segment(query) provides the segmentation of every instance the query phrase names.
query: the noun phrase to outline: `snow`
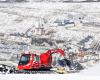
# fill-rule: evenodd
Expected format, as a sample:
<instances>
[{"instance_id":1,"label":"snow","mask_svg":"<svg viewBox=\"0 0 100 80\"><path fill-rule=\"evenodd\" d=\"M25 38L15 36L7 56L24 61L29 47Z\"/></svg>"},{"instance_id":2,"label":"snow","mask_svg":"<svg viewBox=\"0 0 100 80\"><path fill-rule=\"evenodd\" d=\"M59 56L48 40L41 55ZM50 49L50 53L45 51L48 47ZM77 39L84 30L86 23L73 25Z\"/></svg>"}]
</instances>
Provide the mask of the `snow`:
<instances>
[{"instance_id":1,"label":"snow","mask_svg":"<svg viewBox=\"0 0 100 80\"><path fill-rule=\"evenodd\" d=\"M63 19L67 18L68 17L67 13L69 13L74 16L74 19L73 19L77 24L74 28L73 26L69 28L65 29L67 26L56 27L52 27L57 33L55 34L55 38L64 39L68 39L65 41L73 40L72 42L75 44L88 36L93 36L95 41L100 41L100 27L98 27L90 26L92 27L82 26L82 24L79 24L79 20L77 20L81 15L81 17L85 15L85 20L88 22L94 21L99 22L100 18L100 3L83 3L85 4L79 3L58 3L45 3L41 2L43 3L15 3L11 4L5 3L0 4L0 32L6 33L15 33L19 32L20 33L24 33L30 28L34 27L34 26L38 27L39 20L44 18L47 19L48 23L45 26L45 28L49 30L49 23L50 24L58 18ZM0 74L0 80L52 80L50 79L57 80L55 79L64 80L99 80L100 78L100 62L97 63L91 67L80 72L81 73L63 74L42 74L5 74L7 75ZM17 45L13 45L9 47L9 44L8 47L11 48L8 50L14 53L17 52L10 49L14 46L16 50L20 48L21 47ZM11 58L7 56L9 54L3 54L3 56L0 52L0 57L3 58ZM86 43L87 46L85 47L89 48L89 46L91 43L91 41L90 41ZM8 45L0 45L0 47L4 47ZM9 64L12 64L17 65L11 62L10 61ZM74 51L75 47L74 49L70 50L71 52ZM7 50L3 49L1 50L5 51L3 50L7 51L8 49ZM36 47L34 49L38 50L36 48ZM8 63L8 62L6 63L7 65ZM51 26L50 28L51 30ZM3 63L2 61L1 63Z\"/></svg>"},{"instance_id":2,"label":"snow","mask_svg":"<svg viewBox=\"0 0 100 80\"><path fill-rule=\"evenodd\" d=\"M0 3L0 32L3 33L7 34L8 33L25 33L29 28L33 29L33 27L38 27L38 22L43 23L43 19L46 19L47 22L48 23L43 26L46 28L46 32L47 31L51 29L55 30L57 32L54 35L54 39L59 39L63 40L65 39L67 41L72 40L73 43L77 43L88 36L93 36L94 40L99 41L100 35L100 27L89 26L91 27L86 26L82 26L79 21L78 18L84 16L86 21L88 22L91 21L89 22L96 20L94 21L99 22L100 18L100 3L57 3L49 3L45 2L34 3L30 2L28 3L8 3ZM60 20L67 18L65 19L69 19L68 15L70 15L74 18L71 20L75 21L76 26L75 27L73 26L70 27L66 26L60 26L54 27L56 26L48 27L53 24L54 25L56 25L52 23L57 19L62 19ZM85 46L88 47L89 49L89 46ZM88 44L87 42L86 44Z\"/></svg>"},{"instance_id":3,"label":"snow","mask_svg":"<svg viewBox=\"0 0 100 80\"><path fill-rule=\"evenodd\" d=\"M82 75L95 76L100 76L100 62L97 63L91 67L90 67L87 69L83 70L80 74Z\"/></svg>"},{"instance_id":4,"label":"snow","mask_svg":"<svg viewBox=\"0 0 100 80\"><path fill-rule=\"evenodd\" d=\"M64 14L67 14L67 11L71 14L75 16L78 16L76 15L81 16L87 14L92 14L92 13L94 14L99 13L100 10L99 6L100 7L99 3L83 3L85 4L77 3L67 3L67 6L66 3L16 3L10 4L4 3L6 4L2 3L2 5L0 2L0 16L2 16L2 18L0 20L0 32L20 32L20 33L24 32L29 28L34 27L32 26L36 25L36 19L41 18L47 18L47 21L50 17L51 21L53 17L54 19L56 16L64 18L62 17L65 17L67 16L64 16ZM16 22L19 20L21 22ZM97 17L100 19L100 16ZM95 18L94 15L93 18ZM63 13L63 15L63 16L62 15Z\"/></svg>"},{"instance_id":5,"label":"snow","mask_svg":"<svg viewBox=\"0 0 100 80\"><path fill-rule=\"evenodd\" d=\"M4 74L1 75L0 73L0 80L53 80L51 79L55 80L59 79L60 80L99 80L100 78L100 63L97 64L88 69L86 69L84 70L79 73L65 74L10 74L2 75Z\"/></svg>"}]
</instances>

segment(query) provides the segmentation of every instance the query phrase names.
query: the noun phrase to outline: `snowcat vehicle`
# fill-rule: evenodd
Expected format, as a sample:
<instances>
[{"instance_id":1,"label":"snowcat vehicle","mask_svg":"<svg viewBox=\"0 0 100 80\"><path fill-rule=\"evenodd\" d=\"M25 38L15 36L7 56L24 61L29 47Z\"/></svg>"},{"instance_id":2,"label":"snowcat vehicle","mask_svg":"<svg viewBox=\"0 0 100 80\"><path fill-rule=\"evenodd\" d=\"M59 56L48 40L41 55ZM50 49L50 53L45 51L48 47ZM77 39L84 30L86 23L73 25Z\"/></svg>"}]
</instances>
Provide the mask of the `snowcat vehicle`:
<instances>
[{"instance_id":1,"label":"snowcat vehicle","mask_svg":"<svg viewBox=\"0 0 100 80\"><path fill-rule=\"evenodd\" d=\"M28 54L24 53L22 54L18 65L18 70L29 70L27 71L34 70L49 70L53 67L54 61L54 60L58 60L57 59L53 59L58 56L60 58L58 59L63 59L65 55L64 51L61 49L51 49L53 50L49 50L44 53L42 53L39 55L35 54L31 52L32 53L29 52ZM55 57L53 57L53 54L55 54Z\"/></svg>"}]
</instances>

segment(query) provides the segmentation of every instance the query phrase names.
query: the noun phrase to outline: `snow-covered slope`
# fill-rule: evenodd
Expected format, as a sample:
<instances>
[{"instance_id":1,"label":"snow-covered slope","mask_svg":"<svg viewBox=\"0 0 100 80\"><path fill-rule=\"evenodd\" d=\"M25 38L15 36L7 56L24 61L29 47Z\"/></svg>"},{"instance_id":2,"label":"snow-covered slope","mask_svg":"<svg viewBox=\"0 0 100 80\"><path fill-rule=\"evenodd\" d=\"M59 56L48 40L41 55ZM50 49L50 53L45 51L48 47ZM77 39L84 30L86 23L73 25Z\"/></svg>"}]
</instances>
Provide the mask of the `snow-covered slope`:
<instances>
[{"instance_id":1,"label":"snow-covered slope","mask_svg":"<svg viewBox=\"0 0 100 80\"><path fill-rule=\"evenodd\" d=\"M75 22L77 23L75 27L73 27L65 28L68 26L58 26L56 27L52 26L52 29L56 30L56 33L54 34L57 40L59 37L59 39L72 40L73 44L75 41L75 44L88 36L93 36L93 39L97 41L99 41L100 35L100 27L96 27L92 26L88 27L89 26L84 26L81 24L79 22L78 18L84 16L85 18L85 22L94 21L99 22L100 18L100 3L63 3L26 3L15 3L11 4L5 3L0 4L0 32L3 33L7 34L10 33L24 33L30 28L35 27L33 26L37 27L36 23L38 23L40 19L42 19L46 20L47 24L45 24L45 28L49 30L50 25L50 21L54 21L56 17L57 19L58 17L63 18L67 18L68 14L71 14L74 18ZM38 74L38 75L31 74L25 75L27 74L14 74L0 75L0 80L37 80L57 80L57 79L62 80L98 80L100 79L99 74L100 76L100 63L98 63L92 67L89 68L84 70L79 73L67 74L62 75L54 74L55 75L49 74L44 75ZM10 48L9 51L11 51L14 53L17 53L18 49L22 51L23 47L24 49L28 46L18 46L17 44L13 45L5 45L0 44L1 49L3 46L4 48L0 51L6 51L7 48ZM2 55L2 52L0 55L1 58L12 58L7 56L7 54ZM12 50L10 49L13 48L15 48ZM6 46L6 49L3 49L5 48Z\"/></svg>"},{"instance_id":2,"label":"snow-covered slope","mask_svg":"<svg viewBox=\"0 0 100 80\"><path fill-rule=\"evenodd\" d=\"M99 74L100 76L100 70L99 66L100 68L100 63L99 63L94 66L79 73L67 74L14 74L0 75L0 80L34 80L32 79L37 80L41 80L39 79L44 80L53 80L51 79L55 80L59 80L57 79L64 80L99 80L100 78Z\"/></svg>"},{"instance_id":3,"label":"snow-covered slope","mask_svg":"<svg viewBox=\"0 0 100 80\"><path fill-rule=\"evenodd\" d=\"M35 22L34 24L34 20L36 23L36 18L38 22L39 20L39 18L44 18L48 20L48 19L52 19L54 17L58 15L59 16L63 15L63 14L67 15L68 12L72 12L69 14L74 14L72 15L79 17L77 16L81 16L91 14L94 16L98 16L96 17L100 18L100 13L99 15L100 7L99 3L82 3L84 4L80 3L66 3L68 4L64 3L47 3L49 4L45 3L15 3L11 4L3 3L1 4L0 2L0 16L2 16L2 18L0 18L0 26L1 24L0 29L1 27L0 32L9 32L13 31L16 32L16 31L20 32L24 32L28 29L27 28L34 26Z\"/></svg>"},{"instance_id":4,"label":"snow-covered slope","mask_svg":"<svg viewBox=\"0 0 100 80\"><path fill-rule=\"evenodd\" d=\"M85 21L83 22L90 22L95 20L95 21L100 23L99 21L100 19L100 7L99 3L46 3L40 2L42 3L35 3L29 2L31 3L0 3L0 33L6 33L4 34L15 33L24 33L29 29L33 27L36 27L37 29L37 23L39 23L44 24L44 28L45 26L46 30L48 30L52 29L56 31L56 33L54 35L54 39L59 39L63 40L65 39L67 41L71 40L77 42L76 44L80 41L88 36L93 36L93 39L99 41L100 27L90 26L82 26L84 25L80 24L79 17L84 17ZM56 26L58 27L52 26L51 28L51 24L58 18L63 19L73 19L71 20L75 21L75 26L69 27L67 29L67 25L65 26ZM3 51L4 49L0 50ZM14 53L17 51L13 50L15 51ZM10 49L9 51L11 52ZM7 48L9 48L8 46Z\"/></svg>"},{"instance_id":5,"label":"snow-covered slope","mask_svg":"<svg viewBox=\"0 0 100 80\"><path fill-rule=\"evenodd\" d=\"M89 67L89 68L82 71L80 71L82 72L78 74L84 75L88 76L86 75L91 76L99 76L100 74L100 62L98 62L98 63L91 67Z\"/></svg>"}]
</instances>

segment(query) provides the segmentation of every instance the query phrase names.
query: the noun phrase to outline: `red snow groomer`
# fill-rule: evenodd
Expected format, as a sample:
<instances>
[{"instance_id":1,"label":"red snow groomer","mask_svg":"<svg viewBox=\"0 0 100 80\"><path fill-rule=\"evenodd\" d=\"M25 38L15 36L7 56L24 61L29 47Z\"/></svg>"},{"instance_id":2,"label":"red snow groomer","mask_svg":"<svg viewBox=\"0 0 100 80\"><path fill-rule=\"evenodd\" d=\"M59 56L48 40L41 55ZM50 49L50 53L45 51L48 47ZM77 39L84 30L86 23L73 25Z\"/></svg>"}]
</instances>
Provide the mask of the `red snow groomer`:
<instances>
[{"instance_id":1,"label":"red snow groomer","mask_svg":"<svg viewBox=\"0 0 100 80\"><path fill-rule=\"evenodd\" d=\"M22 54L18 65L18 70L42 70L40 69L44 70L42 69L49 70L52 68L53 60L54 62L53 55L53 54L58 55L59 53L60 57L64 57L65 55L64 51L61 49L51 49L53 50L49 50L44 53L40 53L40 55L35 54L31 52L30 54L30 52L27 54L23 53L25 54Z\"/></svg>"}]
</instances>

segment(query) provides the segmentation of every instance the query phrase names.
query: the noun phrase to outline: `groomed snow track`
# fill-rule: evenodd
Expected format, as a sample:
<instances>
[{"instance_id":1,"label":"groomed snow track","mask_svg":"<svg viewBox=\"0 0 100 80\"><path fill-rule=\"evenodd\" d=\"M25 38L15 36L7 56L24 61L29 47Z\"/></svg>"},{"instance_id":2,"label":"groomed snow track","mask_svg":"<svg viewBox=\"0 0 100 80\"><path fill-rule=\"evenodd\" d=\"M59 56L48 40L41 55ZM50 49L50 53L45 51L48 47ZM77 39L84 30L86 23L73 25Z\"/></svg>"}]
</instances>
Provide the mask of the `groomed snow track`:
<instances>
[{"instance_id":1,"label":"groomed snow track","mask_svg":"<svg viewBox=\"0 0 100 80\"><path fill-rule=\"evenodd\" d=\"M14 67L0 64L0 74L65 74L69 73L67 74L72 73L76 73L80 71L81 70L68 70L70 71L65 70L63 73L63 71L61 72L54 70L16 70ZM2 66L2 67L1 68L1 66Z\"/></svg>"},{"instance_id":2,"label":"groomed snow track","mask_svg":"<svg viewBox=\"0 0 100 80\"><path fill-rule=\"evenodd\" d=\"M56 72L51 70L46 71L48 70L46 70L42 71L44 70L40 71L15 71L14 74L56 74Z\"/></svg>"}]
</instances>

